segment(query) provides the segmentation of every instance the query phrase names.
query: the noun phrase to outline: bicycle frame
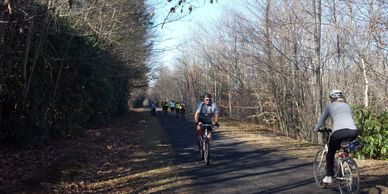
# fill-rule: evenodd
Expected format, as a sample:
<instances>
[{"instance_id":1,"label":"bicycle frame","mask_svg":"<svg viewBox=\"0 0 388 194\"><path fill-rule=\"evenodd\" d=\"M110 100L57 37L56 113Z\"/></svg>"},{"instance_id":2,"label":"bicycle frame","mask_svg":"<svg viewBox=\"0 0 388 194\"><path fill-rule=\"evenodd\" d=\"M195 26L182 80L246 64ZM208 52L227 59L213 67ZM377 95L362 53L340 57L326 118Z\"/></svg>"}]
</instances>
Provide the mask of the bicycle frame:
<instances>
[{"instance_id":1,"label":"bicycle frame","mask_svg":"<svg viewBox=\"0 0 388 194\"><path fill-rule=\"evenodd\" d=\"M336 167L335 171L335 175L334 177L338 184L340 192L353 192L357 193L359 189L359 172L358 167L356 163L353 159L349 152L348 148L350 144L343 142L339 150L335 156L335 163ZM322 132L323 138L323 148L317 152L314 162L314 175L316 182L319 187L323 188L327 186L327 184L322 182L322 177L320 171L322 168L326 168L326 155L328 151L328 146L330 139L331 130L326 128L318 132Z\"/></svg>"},{"instance_id":2,"label":"bicycle frame","mask_svg":"<svg viewBox=\"0 0 388 194\"><path fill-rule=\"evenodd\" d=\"M210 124L202 124L201 126L204 131L204 132L201 137L200 145L201 149L200 150L201 158L203 158L205 162L206 165L209 165L210 163L210 158L209 160L210 152L210 144L209 137L210 133L209 129L212 130L214 126Z\"/></svg>"}]
</instances>

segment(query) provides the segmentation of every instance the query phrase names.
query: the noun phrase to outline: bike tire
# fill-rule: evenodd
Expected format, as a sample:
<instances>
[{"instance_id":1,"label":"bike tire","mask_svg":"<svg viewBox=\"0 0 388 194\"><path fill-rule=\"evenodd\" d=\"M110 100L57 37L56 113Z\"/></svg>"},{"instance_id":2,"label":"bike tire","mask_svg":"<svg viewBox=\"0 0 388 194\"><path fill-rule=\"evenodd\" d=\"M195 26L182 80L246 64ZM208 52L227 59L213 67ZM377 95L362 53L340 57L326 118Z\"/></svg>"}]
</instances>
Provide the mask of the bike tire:
<instances>
[{"instance_id":1,"label":"bike tire","mask_svg":"<svg viewBox=\"0 0 388 194\"><path fill-rule=\"evenodd\" d=\"M210 164L209 153L209 140L207 139L205 139L204 146L204 160L206 165L208 166Z\"/></svg>"},{"instance_id":2,"label":"bike tire","mask_svg":"<svg viewBox=\"0 0 388 194\"><path fill-rule=\"evenodd\" d=\"M204 159L204 155L203 142L203 138L201 138L199 142L199 147L200 157L202 161Z\"/></svg>"},{"instance_id":3,"label":"bike tire","mask_svg":"<svg viewBox=\"0 0 388 194\"><path fill-rule=\"evenodd\" d=\"M313 164L314 177L317 185L321 188L325 188L328 184L327 183L323 183L322 181L326 174L326 152L323 148L322 150L320 150L316 153Z\"/></svg>"},{"instance_id":4,"label":"bike tire","mask_svg":"<svg viewBox=\"0 0 388 194\"><path fill-rule=\"evenodd\" d=\"M342 173L342 179L339 184L339 189L341 193L357 193L359 192L360 182L360 174L358 166L355 161L351 158L347 158L342 161L342 170L341 175Z\"/></svg>"}]
</instances>

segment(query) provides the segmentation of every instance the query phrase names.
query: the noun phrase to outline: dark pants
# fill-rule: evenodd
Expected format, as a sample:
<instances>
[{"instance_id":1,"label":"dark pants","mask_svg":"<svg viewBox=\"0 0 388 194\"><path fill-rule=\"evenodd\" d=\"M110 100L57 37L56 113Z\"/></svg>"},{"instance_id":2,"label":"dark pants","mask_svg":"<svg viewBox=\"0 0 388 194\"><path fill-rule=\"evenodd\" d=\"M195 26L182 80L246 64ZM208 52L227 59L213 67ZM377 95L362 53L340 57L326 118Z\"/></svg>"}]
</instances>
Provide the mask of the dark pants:
<instances>
[{"instance_id":1,"label":"dark pants","mask_svg":"<svg viewBox=\"0 0 388 194\"><path fill-rule=\"evenodd\" d=\"M326 166L327 176L333 176L334 174L334 169L333 171L334 163L334 158L336 151L340 149L342 140L348 139L352 139L352 140L356 138L358 134L358 130L345 129L341 129L332 133L330 139L328 152L326 158Z\"/></svg>"}]
</instances>

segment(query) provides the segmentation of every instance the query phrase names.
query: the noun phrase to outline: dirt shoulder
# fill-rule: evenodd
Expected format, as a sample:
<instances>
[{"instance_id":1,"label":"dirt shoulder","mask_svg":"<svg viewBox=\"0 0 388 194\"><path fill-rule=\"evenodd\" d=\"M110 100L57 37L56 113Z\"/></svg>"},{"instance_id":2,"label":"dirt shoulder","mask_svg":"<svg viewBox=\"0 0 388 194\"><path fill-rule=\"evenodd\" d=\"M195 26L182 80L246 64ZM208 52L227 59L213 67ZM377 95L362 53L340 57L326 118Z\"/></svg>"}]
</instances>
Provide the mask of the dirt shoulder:
<instances>
[{"instance_id":1,"label":"dirt shoulder","mask_svg":"<svg viewBox=\"0 0 388 194\"><path fill-rule=\"evenodd\" d=\"M220 132L230 137L241 139L250 144L255 144L264 149L274 150L281 155L288 155L308 161L313 161L316 152L320 147L320 145L315 145L305 141L301 141L283 136L268 128L262 126L237 122L223 122L224 127L220 128ZM361 192L366 193L388 193L388 161L378 160L356 160L360 168L361 180Z\"/></svg>"},{"instance_id":2,"label":"dirt shoulder","mask_svg":"<svg viewBox=\"0 0 388 194\"><path fill-rule=\"evenodd\" d=\"M111 125L87 130L83 136L70 140L62 141L45 147L26 150L20 150L5 148L0 148L0 193L118 193L143 193L168 192L170 188L179 185L189 184L189 180L179 176L179 168L172 165L172 152L165 135L156 118L141 110L134 110L126 115L115 119Z\"/></svg>"}]
</instances>

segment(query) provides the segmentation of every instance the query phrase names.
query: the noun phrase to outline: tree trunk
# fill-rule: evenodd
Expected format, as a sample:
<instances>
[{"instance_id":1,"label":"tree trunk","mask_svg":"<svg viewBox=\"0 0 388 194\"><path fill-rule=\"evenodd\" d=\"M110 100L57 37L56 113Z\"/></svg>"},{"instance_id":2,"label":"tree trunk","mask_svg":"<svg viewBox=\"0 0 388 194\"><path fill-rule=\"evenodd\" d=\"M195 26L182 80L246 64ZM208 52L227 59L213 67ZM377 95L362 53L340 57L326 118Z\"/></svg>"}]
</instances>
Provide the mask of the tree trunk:
<instances>
[{"instance_id":1,"label":"tree trunk","mask_svg":"<svg viewBox=\"0 0 388 194\"><path fill-rule=\"evenodd\" d=\"M313 0L314 16L315 21L314 32L315 52L315 66L316 86L316 103L317 107L316 112L317 110L317 115L321 113L323 109L323 90L322 77L323 71L320 58L321 56L320 50L321 46L321 0Z\"/></svg>"},{"instance_id":2,"label":"tree trunk","mask_svg":"<svg viewBox=\"0 0 388 194\"><path fill-rule=\"evenodd\" d=\"M232 98L231 91L230 82L230 78L229 74L227 75L228 81L228 87L229 85L228 92L228 103L229 113L229 117L232 118Z\"/></svg>"},{"instance_id":3,"label":"tree trunk","mask_svg":"<svg viewBox=\"0 0 388 194\"><path fill-rule=\"evenodd\" d=\"M25 43L24 55L23 60L23 70L22 74L24 83L26 89L27 81L27 68L29 56L30 47L31 43L31 37L33 29L33 21L32 19L29 25L28 30L28 31Z\"/></svg>"},{"instance_id":4,"label":"tree trunk","mask_svg":"<svg viewBox=\"0 0 388 194\"><path fill-rule=\"evenodd\" d=\"M364 106L367 107L368 107L368 101L369 103L368 95L369 83L367 75L365 62L364 57L361 57L361 62L363 74L364 82L364 87L365 85L364 92Z\"/></svg>"}]
</instances>

